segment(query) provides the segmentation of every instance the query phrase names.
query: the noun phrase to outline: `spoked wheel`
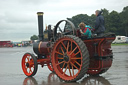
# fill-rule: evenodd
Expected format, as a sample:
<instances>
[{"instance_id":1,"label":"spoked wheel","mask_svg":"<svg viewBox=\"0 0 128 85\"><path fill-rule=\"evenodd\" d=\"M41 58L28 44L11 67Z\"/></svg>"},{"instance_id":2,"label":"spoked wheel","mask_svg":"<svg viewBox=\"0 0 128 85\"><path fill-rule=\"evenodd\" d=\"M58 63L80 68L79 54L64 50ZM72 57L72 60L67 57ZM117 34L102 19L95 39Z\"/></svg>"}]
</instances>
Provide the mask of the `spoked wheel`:
<instances>
[{"instance_id":1,"label":"spoked wheel","mask_svg":"<svg viewBox=\"0 0 128 85\"><path fill-rule=\"evenodd\" d=\"M74 35L76 30L75 31L75 26L71 21L67 20L62 20L58 22L55 26L54 31L53 29L53 34L54 40L56 40L61 37L65 35ZM64 28L63 26L60 26L64 23L65 22Z\"/></svg>"},{"instance_id":2,"label":"spoked wheel","mask_svg":"<svg viewBox=\"0 0 128 85\"><path fill-rule=\"evenodd\" d=\"M37 60L35 56L34 55L29 53L25 53L22 59L22 69L25 75L28 76L34 76L36 74L38 66L37 64Z\"/></svg>"},{"instance_id":3,"label":"spoked wheel","mask_svg":"<svg viewBox=\"0 0 128 85\"><path fill-rule=\"evenodd\" d=\"M89 54L85 44L84 43L80 38L70 35L66 35L68 36L65 36L56 41L56 42L53 47L52 52L51 59L53 68L58 77L67 82L73 82L78 80L83 77L86 73L89 65Z\"/></svg>"}]
</instances>

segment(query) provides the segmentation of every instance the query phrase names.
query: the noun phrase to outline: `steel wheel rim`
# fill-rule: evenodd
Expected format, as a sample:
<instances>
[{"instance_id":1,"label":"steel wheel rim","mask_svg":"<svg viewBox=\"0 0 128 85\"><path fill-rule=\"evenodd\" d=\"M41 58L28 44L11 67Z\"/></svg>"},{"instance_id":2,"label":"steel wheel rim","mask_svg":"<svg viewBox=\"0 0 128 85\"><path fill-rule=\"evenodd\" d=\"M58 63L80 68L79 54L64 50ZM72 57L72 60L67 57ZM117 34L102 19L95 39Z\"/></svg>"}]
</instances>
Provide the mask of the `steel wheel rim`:
<instances>
[{"instance_id":1,"label":"steel wheel rim","mask_svg":"<svg viewBox=\"0 0 128 85\"><path fill-rule=\"evenodd\" d=\"M54 70L56 73L58 75L62 78L64 78L64 80L71 80L77 77L80 72L82 65L82 56L81 51L78 45L73 39L69 38L63 38L57 42L53 49L52 59L52 63ZM58 55L62 55L63 57L61 58L62 57L58 57ZM63 60L60 62L58 62L58 59ZM60 66L62 63L62 69ZM76 47L75 47L72 45L76 45ZM67 58L64 57L68 56ZM60 51L61 48L61 53ZM77 52L75 51L78 50ZM79 60L80 62L77 61ZM65 70L64 68L65 66ZM75 68L77 69L74 69Z\"/></svg>"},{"instance_id":2,"label":"steel wheel rim","mask_svg":"<svg viewBox=\"0 0 128 85\"><path fill-rule=\"evenodd\" d=\"M34 65L34 61L31 55L29 54L25 54L22 59L22 65L23 73L24 71L25 75L30 76L34 73L34 69L35 69Z\"/></svg>"}]
</instances>

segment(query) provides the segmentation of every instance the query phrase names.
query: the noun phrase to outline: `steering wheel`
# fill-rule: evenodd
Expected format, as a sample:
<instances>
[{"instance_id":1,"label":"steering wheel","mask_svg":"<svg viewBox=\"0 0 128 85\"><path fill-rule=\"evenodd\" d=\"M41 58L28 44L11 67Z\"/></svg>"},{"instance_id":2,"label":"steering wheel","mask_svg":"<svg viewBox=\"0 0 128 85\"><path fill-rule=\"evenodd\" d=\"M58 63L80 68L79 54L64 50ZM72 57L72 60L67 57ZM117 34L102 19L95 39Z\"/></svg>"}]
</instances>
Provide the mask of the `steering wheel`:
<instances>
[{"instance_id":1,"label":"steering wheel","mask_svg":"<svg viewBox=\"0 0 128 85\"><path fill-rule=\"evenodd\" d=\"M75 35L75 27L73 23L71 21L67 20L62 20L60 21L56 24L54 29L53 32L53 36L54 40L55 40L60 37L66 35ZM65 25L63 32L60 26L60 24L63 22L67 22L66 23L68 26ZM60 33L57 33L57 32L59 29ZM67 30L68 30L68 31L67 32Z\"/></svg>"}]
</instances>

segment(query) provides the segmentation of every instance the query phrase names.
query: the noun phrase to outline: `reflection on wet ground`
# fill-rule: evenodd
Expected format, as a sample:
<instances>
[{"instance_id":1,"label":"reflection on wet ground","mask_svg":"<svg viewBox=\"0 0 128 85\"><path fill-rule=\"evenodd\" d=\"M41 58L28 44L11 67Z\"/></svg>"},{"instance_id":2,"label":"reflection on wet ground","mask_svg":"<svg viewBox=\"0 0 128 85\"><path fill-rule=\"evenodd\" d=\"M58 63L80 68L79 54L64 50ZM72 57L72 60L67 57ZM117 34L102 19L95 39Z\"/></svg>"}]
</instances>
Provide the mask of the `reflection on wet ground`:
<instances>
[{"instance_id":1,"label":"reflection on wet ground","mask_svg":"<svg viewBox=\"0 0 128 85\"><path fill-rule=\"evenodd\" d=\"M33 77L26 77L22 71L21 64L21 60L23 55L27 52L32 52L33 54L32 47L20 48L0 48L0 85L127 85L128 83L128 46L112 46L114 57L112 67L105 73L99 76L93 77L95 76L91 76L85 75L85 77L84 78L77 82L68 83L64 82L63 82L53 73L46 67L41 68L41 66L38 66L38 70L36 75Z\"/></svg>"},{"instance_id":2,"label":"reflection on wet ground","mask_svg":"<svg viewBox=\"0 0 128 85\"><path fill-rule=\"evenodd\" d=\"M58 77L53 73L50 73L48 77L47 76L47 80L42 80L40 84L34 77L26 77L23 82L23 85L40 85L38 84L46 85L46 84L54 85L54 82L57 83L61 82L60 81ZM52 84L50 84L50 83L51 83ZM59 84L58 83L58 85L59 85Z\"/></svg>"},{"instance_id":3,"label":"reflection on wet ground","mask_svg":"<svg viewBox=\"0 0 128 85\"><path fill-rule=\"evenodd\" d=\"M88 76L83 80L80 82L75 83L77 82L74 83L67 83L61 82L61 80L55 75L57 74L51 73L50 73L48 77L46 78L48 78L47 81L45 80L46 81L42 80L42 83L38 83L38 81L33 77L26 77L23 82L23 85L56 85L54 84L59 85L111 85L109 81L103 77L101 76L94 76L96 77L92 76Z\"/></svg>"}]
</instances>

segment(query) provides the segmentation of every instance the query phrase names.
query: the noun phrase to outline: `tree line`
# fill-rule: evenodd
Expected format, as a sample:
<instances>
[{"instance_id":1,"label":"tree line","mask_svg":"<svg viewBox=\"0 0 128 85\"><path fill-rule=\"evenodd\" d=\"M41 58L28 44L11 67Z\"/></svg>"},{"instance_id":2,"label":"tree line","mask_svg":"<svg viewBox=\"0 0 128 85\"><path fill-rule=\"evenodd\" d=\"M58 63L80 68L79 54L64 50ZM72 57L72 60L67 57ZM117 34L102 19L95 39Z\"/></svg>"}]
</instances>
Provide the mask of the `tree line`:
<instances>
[{"instance_id":1,"label":"tree line","mask_svg":"<svg viewBox=\"0 0 128 85\"><path fill-rule=\"evenodd\" d=\"M123 8L122 12L118 13L118 12L113 10L112 12L108 12L110 11L104 8L105 9L100 9L103 11L102 15L103 15L105 20L105 24L106 32L112 32L116 34L117 35L127 36L128 38L128 6L127 6ZM95 26L95 22L96 16L93 14L90 16L86 14L80 14L76 15L71 18L66 18L69 20L73 22L76 27L78 27L78 25L82 22L83 22L88 25L89 25L93 28ZM33 40L37 40L38 38L38 36L34 35L29 39Z\"/></svg>"},{"instance_id":2,"label":"tree line","mask_svg":"<svg viewBox=\"0 0 128 85\"><path fill-rule=\"evenodd\" d=\"M118 12L113 10L112 12L108 12L110 11L104 8L105 9L100 9L103 11L102 15L103 15L105 20L105 24L106 32L112 32L116 34L117 35L119 35L128 36L128 6L127 6L123 8L122 12L118 13ZM96 16L93 14L90 16L86 14L80 14L76 15L71 18L66 18L71 21L76 25L74 26L78 27L78 25L82 22L84 22L86 24L92 26L90 27L94 27L95 26L95 22Z\"/></svg>"}]
</instances>

